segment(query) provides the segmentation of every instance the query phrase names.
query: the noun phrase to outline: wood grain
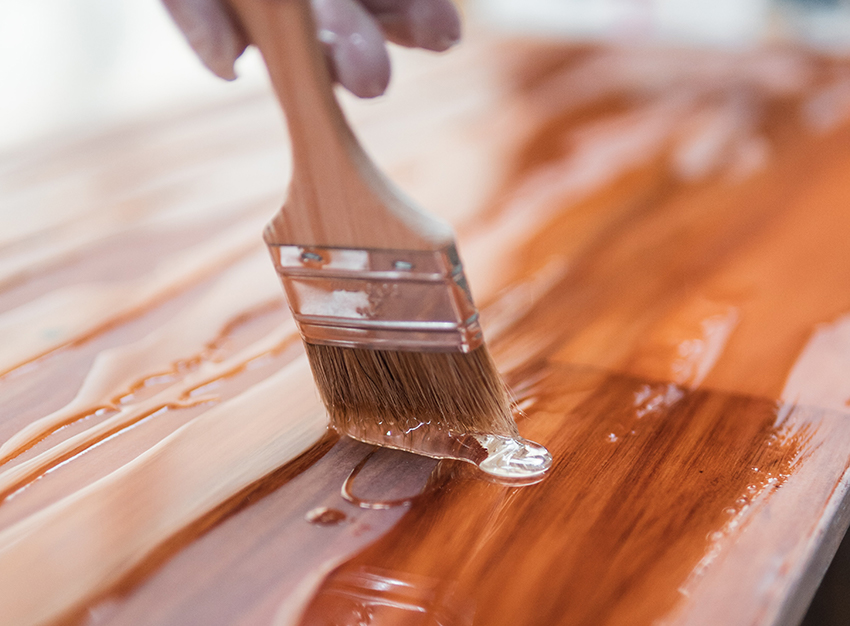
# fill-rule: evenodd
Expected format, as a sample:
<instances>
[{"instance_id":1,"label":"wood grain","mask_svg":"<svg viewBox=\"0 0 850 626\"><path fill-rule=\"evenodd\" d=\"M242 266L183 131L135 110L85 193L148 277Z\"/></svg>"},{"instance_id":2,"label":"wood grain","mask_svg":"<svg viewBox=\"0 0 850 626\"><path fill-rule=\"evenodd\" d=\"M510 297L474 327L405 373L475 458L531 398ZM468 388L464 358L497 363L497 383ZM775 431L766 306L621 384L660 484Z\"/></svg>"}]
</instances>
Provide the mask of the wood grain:
<instances>
[{"instance_id":1,"label":"wood grain","mask_svg":"<svg viewBox=\"0 0 850 626\"><path fill-rule=\"evenodd\" d=\"M0 508L0 608L18 623L153 624L797 624L848 522L850 315L850 212L850 66L793 49L734 53L573 48L475 36L457 52L437 59L401 53L395 91L384 104L350 108L355 125L380 164L423 203L453 221L492 352L518 400L520 433L546 445L556 458L551 473L541 483L521 488L488 481L472 467L325 437L303 358L259 237L259 224L277 208L286 162L283 135L271 95L96 137L76 145L35 147L3 163L0 184L20 218L4 219L0 257L0 329L8 339L0 385L1 480L7 495Z\"/></svg>"}]
</instances>

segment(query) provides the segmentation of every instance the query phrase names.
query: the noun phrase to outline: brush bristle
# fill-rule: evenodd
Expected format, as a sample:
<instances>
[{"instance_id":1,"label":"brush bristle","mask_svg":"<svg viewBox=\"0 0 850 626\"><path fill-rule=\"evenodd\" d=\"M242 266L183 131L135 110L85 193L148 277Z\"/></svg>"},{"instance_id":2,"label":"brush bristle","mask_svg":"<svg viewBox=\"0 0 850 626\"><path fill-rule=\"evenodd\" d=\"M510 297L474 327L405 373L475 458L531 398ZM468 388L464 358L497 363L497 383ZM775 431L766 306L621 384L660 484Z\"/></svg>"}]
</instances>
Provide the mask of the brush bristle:
<instances>
[{"instance_id":1,"label":"brush bristle","mask_svg":"<svg viewBox=\"0 0 850 626\"><path fill-rule=\"evenodd\" d=\"M333 427L344 433L368 424L381 424L383 428L397 432L407 432L425 423L460 433L484 433L514 436L517 431L511 414L509 395L485 344L468 353L454 352L420 352L361 349L305 344L309 359L320 393L330 415Z\"/></svg>"}]
</instances>

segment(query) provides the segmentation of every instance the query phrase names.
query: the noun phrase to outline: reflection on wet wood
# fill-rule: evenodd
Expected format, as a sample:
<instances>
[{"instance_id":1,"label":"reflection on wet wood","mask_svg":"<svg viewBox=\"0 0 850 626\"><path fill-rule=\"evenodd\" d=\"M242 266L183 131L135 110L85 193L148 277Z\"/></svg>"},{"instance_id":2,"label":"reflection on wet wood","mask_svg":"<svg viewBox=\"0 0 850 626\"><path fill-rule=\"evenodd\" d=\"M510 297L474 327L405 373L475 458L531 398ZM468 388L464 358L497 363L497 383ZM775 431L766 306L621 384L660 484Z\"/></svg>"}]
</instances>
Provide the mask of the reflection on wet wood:
<instances>
[{"instance_id":1,"label":"reflection on wet wood","mask_svg":"<svg viewBox=\"0 0 850 626\"><path fill-rule=\"evenodd\" d=\"M683 581L702 568L706 551L736 529L754 503L786 482L810 438L804 431L792 434L774 425L775 405L768 401L716 392L684 391L678 387L566 367L550 368L527 393L534 401L534 416L522 432L545 439L558 460L549 477L538 485L522 488L488 483L466 467L452 466L451 489L436 490L418 499L408 514L383 538L336 570L321 589L349 587L316 596L302 623L350 623L345 616L364 611L380 616L375 623L425 623L408 621L417 610L403 602L389 603L373 582L351 587L357 577L383 571L390 580L427 580L435 589L428 611L437 614L444 609L436 592L449 594L482 624L566 624L649 623L668 612L680 597Z\"/></svg>"},{"instance_id":2,"label":"reflection on wet wood","mask_svg":"<svg viewBox=\"0 0 850 626\"><path fill-rule=\"evenodd\" d=\"M0 337L5 337L0 380L0 610L20 625L62 619L76 623L415 624L791 624L798 620L846 526L850 343L850 211L850 66L792 51L724 54L580 49L481 40L439 60L402 55L396 94L380 106L355 107L353 117L380 162L417 197L458 224L461 247L493 352L518 400L520 432L552 450L556 464L543 482L521 488L486 480L469 465L425 459L326 436L301 351L259 239L259 226L275 209L286 160L277 112L267 96L67 147L35 149L5 161L0 176L11 211L0 216Z\"/></svg>"}]
</instances>

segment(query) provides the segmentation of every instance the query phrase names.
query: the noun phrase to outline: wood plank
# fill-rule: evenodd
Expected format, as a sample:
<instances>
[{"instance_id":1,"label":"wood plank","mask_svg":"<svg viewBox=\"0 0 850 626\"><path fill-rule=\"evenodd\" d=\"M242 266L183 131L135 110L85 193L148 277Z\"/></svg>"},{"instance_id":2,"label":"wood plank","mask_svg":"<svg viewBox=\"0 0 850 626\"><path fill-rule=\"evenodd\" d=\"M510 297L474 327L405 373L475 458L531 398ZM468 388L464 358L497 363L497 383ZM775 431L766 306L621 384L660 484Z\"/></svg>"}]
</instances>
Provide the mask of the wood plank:
<instances>
[{"instance_id":1,"label":"wood plank","mask_svg":"<svg viewBox=\"0 0 850 626\"><path fill-rule=\"evenodd\" d=\"M21 220L9 222L0 251L0 332L8 332L0 388L0 487L0 607L20 624L60 620L94 624L242 623L579 624L796 624L848 523L850 313L850 213L850 66L793 50L729 53L611 50L501 41L478 34L460 51L437 59L401 53L396 91L381 105L346 105L377 160L416 197L458 225L462 252L495 357L518 399L520 432L554 452L554 469L540 484L520 487L490 482L470 466L322 438L322 416L269 263L250 232L276 209L288 167L279 119L268 94L193 117L160 120L74 146L34 149L2 164L0 181ZM64 204L68 190L87 190Z\"/></svg>"}]
</instances>

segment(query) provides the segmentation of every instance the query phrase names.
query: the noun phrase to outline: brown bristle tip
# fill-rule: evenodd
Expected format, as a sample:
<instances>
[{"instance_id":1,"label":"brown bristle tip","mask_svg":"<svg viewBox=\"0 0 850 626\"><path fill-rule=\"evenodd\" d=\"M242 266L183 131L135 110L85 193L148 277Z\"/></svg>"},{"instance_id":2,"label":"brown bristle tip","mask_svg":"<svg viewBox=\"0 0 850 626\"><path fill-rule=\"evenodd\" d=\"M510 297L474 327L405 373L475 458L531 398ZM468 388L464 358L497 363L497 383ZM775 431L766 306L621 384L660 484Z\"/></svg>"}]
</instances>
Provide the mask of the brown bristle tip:
<instances>
[{"instance_id":1,"label":"brown bristle tip","mask_svg":"<svg viewBox=\"0 0 850 626\"><path fill-rule=\"evenodd\" d=\"M508 392L485 345L468 353L454 352L424 352L358 349L304 343L320 394L331 417L331 424L340 432L349 432L366 424L381 424L387 431L406 432L425 424L459 433L483 433L514 436L518 433L512 417Z\"/></svg>"}]
</instances>

